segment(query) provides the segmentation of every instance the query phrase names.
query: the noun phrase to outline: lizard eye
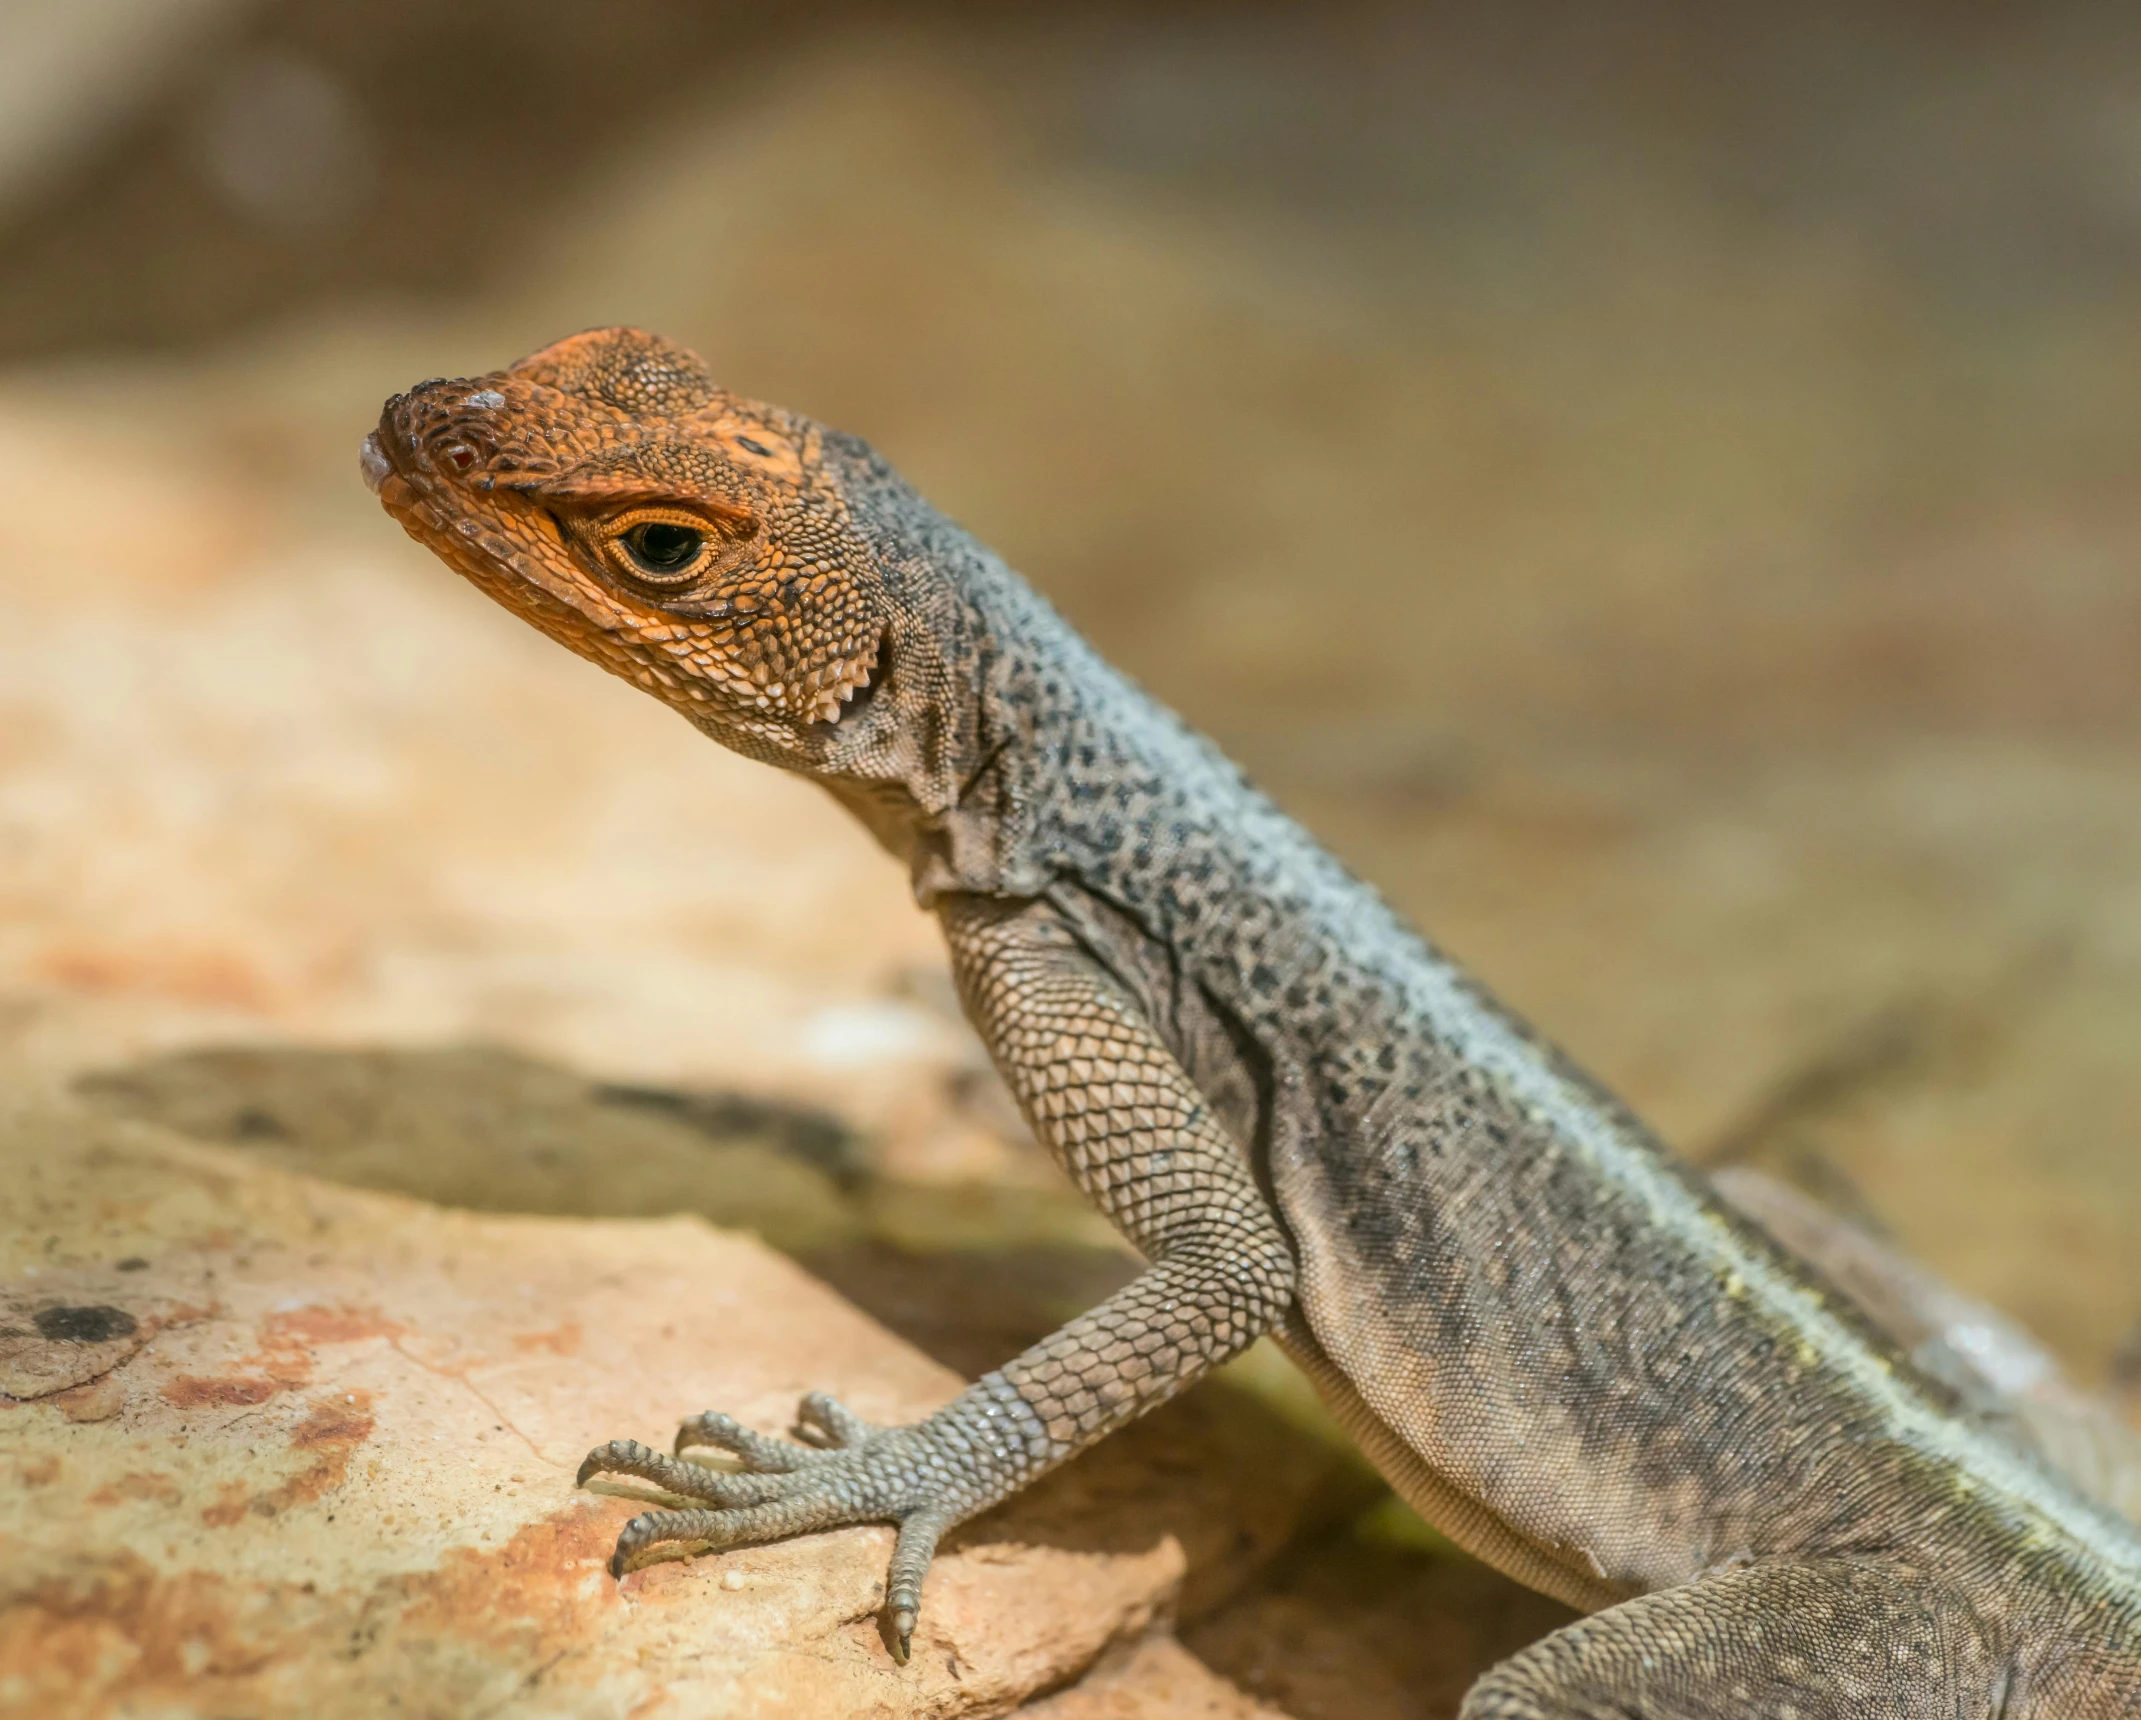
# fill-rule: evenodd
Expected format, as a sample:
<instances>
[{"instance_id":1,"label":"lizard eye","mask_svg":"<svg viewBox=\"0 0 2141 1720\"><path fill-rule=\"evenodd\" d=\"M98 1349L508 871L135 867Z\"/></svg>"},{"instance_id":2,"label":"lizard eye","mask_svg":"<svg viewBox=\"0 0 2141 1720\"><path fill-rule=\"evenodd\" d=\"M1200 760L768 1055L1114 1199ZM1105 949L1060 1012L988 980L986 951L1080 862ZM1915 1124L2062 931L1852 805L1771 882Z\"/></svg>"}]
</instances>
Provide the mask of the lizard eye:
<instances>
[{"instance_id":1,"label":"lizard eye","mask_svg":"<svg viewBox=\"0 0 2141 1720\"><path fill-rule=\"evenodd\" d=\"M696 576L704 563L708 534L698 527L669 519L638 522L611 540L621 554L625 573L644 582L668 586L678 585Z\"/></svg>"},{"instance_id":2,"label":"lizard eye","mask_svg":"<svg viewBox=\"0 0 2141 1720\"><path fill-rule=\"evenodd\" d=\"M656 522L639 525L624 534L623 542L632 558L648 573L664 576L672 575L695 560L704 541L703 533L680 525Z\"/></svg>"}]
</instances>

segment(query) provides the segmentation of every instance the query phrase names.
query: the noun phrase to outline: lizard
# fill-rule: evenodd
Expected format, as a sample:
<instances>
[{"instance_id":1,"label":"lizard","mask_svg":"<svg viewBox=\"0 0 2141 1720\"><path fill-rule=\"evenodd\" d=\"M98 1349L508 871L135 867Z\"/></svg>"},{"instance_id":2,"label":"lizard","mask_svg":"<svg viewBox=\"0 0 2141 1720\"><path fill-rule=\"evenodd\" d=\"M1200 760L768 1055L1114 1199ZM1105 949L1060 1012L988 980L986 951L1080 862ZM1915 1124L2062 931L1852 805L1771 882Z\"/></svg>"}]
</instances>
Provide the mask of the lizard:
<instances>
[{"instance_id":1,"label":"lizard","mask_svg":"<svg viewBox=\"0 0 2141 1720\"><path fill-rule=\"evenodd\" d=\"M1203 738L1111 666L1005 563L927 502L862 440L720 388L695 353L641 330L582 332L489 375L428 381L390 399L362 449L363 474L390 515L457 573L554 640L651 694L720 744L820 783L906 866L916 900L939 921L963 1005L1036 1135L1148 1263L1128 1285L912 1425L872 1425L822 1391L803 1397L786 1439L709 1410L684 1420L669 1455L627 1438L596 1448L579 1474L637 1478L689 1504L628 1521L612 1570L659 1550L727 1547L877 1521L896 1525L882 1615L894 1658L908 1657L939 1538L1270 1334L1404 1499L1460 1546L1585 1615L1485 1672L1463 1702L1464 1720L1711 1717L2098 1720L2141 1716L2141 1532L1920 1366L1841 1290L1729 1204L1606 1091L1410 926Z\"/></svg>"}]
</instances>

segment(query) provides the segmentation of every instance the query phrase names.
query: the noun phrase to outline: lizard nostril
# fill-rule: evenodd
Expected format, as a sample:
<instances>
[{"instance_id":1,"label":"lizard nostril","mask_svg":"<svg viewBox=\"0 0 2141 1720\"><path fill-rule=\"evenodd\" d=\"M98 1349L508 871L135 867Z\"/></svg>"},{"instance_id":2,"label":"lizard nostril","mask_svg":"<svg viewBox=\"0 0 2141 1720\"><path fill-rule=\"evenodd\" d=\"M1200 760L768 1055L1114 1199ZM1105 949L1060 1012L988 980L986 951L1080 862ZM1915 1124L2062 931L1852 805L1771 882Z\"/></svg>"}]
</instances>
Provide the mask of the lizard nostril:
<instances>
[{"instance_id":1,"label":"lizard nostril","mask_svg":"<svg viewBox=\"0 0 2141 1720\"><path fill-rule=\"evenodd\" d=\"M444 450L445 456L458 471L467 471L475 463L476 455L472 448L464 444L455 444Z\"/></svg>"}]
</instances>

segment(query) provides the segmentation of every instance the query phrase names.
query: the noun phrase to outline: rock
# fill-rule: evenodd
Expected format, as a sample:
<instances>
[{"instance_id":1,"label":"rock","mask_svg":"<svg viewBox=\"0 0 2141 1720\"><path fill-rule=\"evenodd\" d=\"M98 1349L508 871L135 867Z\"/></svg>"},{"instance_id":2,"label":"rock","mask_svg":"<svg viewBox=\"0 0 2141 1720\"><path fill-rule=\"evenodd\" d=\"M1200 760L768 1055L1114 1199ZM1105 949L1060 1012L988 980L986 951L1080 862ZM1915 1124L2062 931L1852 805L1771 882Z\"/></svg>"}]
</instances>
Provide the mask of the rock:
<instances>
[{"instance_id":1,"label":"rock","mask_svg":"<svg viewBox=\"0 0 2141 1720\"><path fill-rule=\"evenodd\" d=\"M1394 1499L1298 1551L1266 1582L1205 1621L1184 1630L1188 1650L1238 1688L1299 1720L1416 1720L1454 1716L1465 1691L1484 1669L1572 1618L1568 1610L1463 1556Z\"/></svg>"},{"instance_id":2,"label":"rock","mask_svg":"<svg viewBox=\"0 0 2141 1720\"><path fill-rule=\"evenodd\" d=\"M1020 1710L1034 1720L1282 1720L1276 1711L1255 1701L1215 1674L1172 1639L1152 1636L1099 1666L1075 1687Z\"/></svg>"},{"instance_id":3,"label":"rock","mask_svg":"<svg viewBox=\"0 0 2141 1720\"><path fill-rule=\"evenodd\" d=\"M86 154L134 117L165 81L173 62L183 66L196 57L201 41L230 30L233 15L249 9L239 0L97 0L92 5L10 10L0 17L0 219L16 219Z\"/></svg>"},{"instance_id":4,"label":"rock","mask_svg":"<svg viewBox=\"0 0 2141 1720\"><path fill-rule=\"evenodd\" d=\"M860 1237L865 1221L841 1187L856 1147L853 1133L827 1113L760 1100L601 1084L549 1060L495 1046L354 1050L258 1044L192 1050L93 1070L75 1083L76 1094L101 1111L161 1124L201 1140L225 1142L268 1164L349 1185L395 1192L470 1210L566 1216L634 1217L691 1212L791 1251L830 1248Z\"/></svg>"},{"instance_id":5,"label":"rock","mask_svg":"<svg viewBox=\"0 0 2141 1720\"><path fill-rule=\"evenodd\" d=\"M0 1121L0 1229L12 1396L0 1411L6 1474L0 1688L13 1711L112 1714L494 1715L988 1713L1073 1679L1112 1643L1138 1638L1166 1614L1185 1569L1177 1539L1126 1514L1058 1546L1015 1509L974 1526L939 1559L912 1667L892 1666L875 1624L890 1533L877 1527L649 1567L615 1583L602 1568L616 1531L642 1499L574 1491L572 1473L587 1447L625 1433L660 1441L680 1414L717 1403L768 1430L784 1425L799 1392L832 1380L864 1415L895 1420L926 1412L959 1384L760 1243L691 1221L571 1221L465 1214L301 1178L146 1128L16 1098Z\"/></svg>"},{"instance_id":6,"label":"rock","mask_svg":"<svg viewBox=\"0 0 2141 1720\"><path fill-rule=\"evenodd\" d=\"M834 1118L733 1095L605 1086L551 1061L492 1048L347 1052L297 1047L254 1046L173 1054L91 1072L73 1090L101 1111L169 1127L285 1169L489 1212L647 1216L683 1212L758 1233L962 1379L996 1366L1128 1281L1137 1262L1070 1188L914 1185L872 1174L860 1145ZM1178 1538L1188 1558L1181 1612L1195 1618L1237 1593L1294 1539L1345 1519L1383 1488L1277 1353L1264 1349L1113 1438L1020 1504L1023 1522L1054 1544L1076 1544L1097 1523L1134 1519Z\"/></svg>"}]
</instances>

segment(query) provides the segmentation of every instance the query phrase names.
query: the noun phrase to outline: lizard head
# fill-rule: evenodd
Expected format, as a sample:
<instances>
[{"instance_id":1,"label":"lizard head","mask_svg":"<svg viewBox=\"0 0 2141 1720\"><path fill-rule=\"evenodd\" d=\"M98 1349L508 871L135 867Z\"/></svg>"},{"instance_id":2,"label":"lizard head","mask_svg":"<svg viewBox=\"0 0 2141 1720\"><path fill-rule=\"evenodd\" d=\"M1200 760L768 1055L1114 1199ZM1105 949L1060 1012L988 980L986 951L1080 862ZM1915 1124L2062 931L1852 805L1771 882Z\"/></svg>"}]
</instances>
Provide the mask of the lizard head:
<instances>
[{"instance_id":1,"label":"lizard head","mask_svg":"<svg viewBox=\"0 0 2141 1720\"><path fill-rule=\"evenodd\" d=\"M603 329L574 336L489 376L427 382L389 400L361 455L366 479L404 529L482 590L572 650L644 688L737 749L805 769L827 762L881 666L890 616L875 557L822 466L824 432L809 422L721 391L694 353L634 329Z\"/></svg>"},{"instance_id":2,"label":"lizard head","mask_svg":"<svg viewBox=\"0 0 2141 1720\"><path fill-rule=\"evenodd\" d=\"M363 476L405 530L487 594L580 655L641 687L735 751L806 774L833 791L913 870L917 890L1039 887L1022 839L1031 795L1011 780L1020 750L1008 744L1034 721L1033 680L1055 692L1057 673L1027 674L1010 615L1039 602L990 555L930 508L859 440L719 389L695 354L637 329L603 329L576 335L488 376L427 382L389 400L362 449Z\"/></svg>"}]
</instances>

